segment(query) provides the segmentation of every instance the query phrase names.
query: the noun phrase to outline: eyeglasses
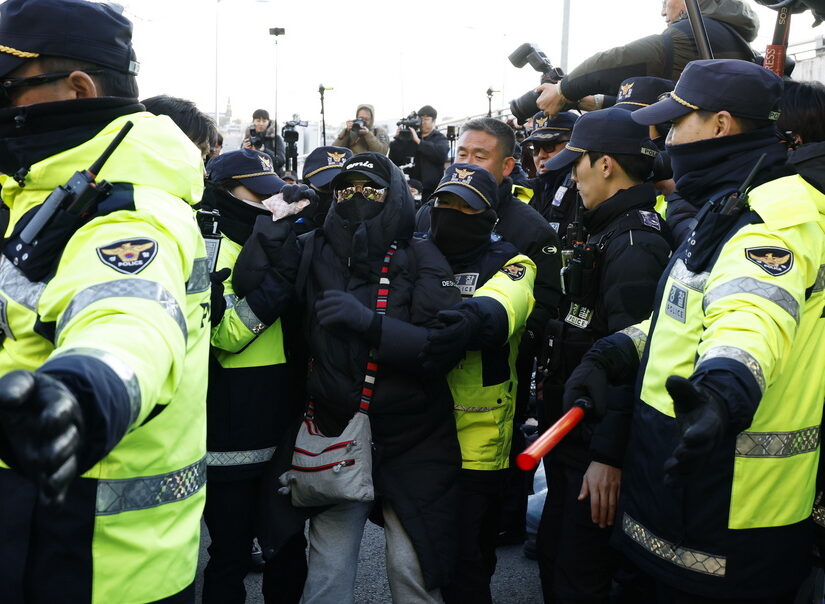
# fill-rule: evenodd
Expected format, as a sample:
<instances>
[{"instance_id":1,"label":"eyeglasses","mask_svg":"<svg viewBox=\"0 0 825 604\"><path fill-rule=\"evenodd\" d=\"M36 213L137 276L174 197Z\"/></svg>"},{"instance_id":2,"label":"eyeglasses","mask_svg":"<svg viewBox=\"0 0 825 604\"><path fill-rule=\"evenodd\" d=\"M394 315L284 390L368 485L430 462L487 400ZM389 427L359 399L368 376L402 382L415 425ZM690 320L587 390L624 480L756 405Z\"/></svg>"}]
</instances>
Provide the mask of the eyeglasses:
<instances>
[{"instance_id":1,"label":"eyeglasses","mask_svg":"<svg viewBox=\"0 0 825 604\"><path fill-rule=\"evenodd\" d=\"M30 86L37 86L66 78L76 71L81 71L89 75L93 75L102 73L106 70L102 68L98 69L78 70L41 74L25 78L7 78L0 80L0 102L6 105L10 102L9 91L20 88Z\"/></svg>"},{"instance_id":2,"label":"eyeglasses","mask_svg":"<svg viewBox=\"0 0 825 604\"><path fill-rule=\"evenodd\" d=\"M338 202L345 201L360 193L367 199L373 201L383 201L386 192L386 188L379 188L363 185L354 185L335 191L335 197Z\"/></svg>"}]
</instances>

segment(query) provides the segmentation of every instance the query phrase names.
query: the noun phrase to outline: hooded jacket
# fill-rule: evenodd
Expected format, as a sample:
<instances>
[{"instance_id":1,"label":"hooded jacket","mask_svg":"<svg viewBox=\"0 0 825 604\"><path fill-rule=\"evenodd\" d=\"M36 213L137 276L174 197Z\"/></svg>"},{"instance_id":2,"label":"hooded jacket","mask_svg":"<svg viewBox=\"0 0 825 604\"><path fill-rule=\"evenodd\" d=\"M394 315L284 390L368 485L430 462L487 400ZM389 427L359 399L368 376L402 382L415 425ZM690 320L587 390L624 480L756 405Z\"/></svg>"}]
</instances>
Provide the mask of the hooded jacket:
<instances>
[{"instance_id":1,"label":"hooded jacket","mask_svg":"<svg viewBox=\"0 0 825 604\"><path fill-rule=\"evenodd\" d=\"M356 110L356 114L363 109L369 112L370 116L366 126L360 134L353 131L342 130L332 144L334 146L345 147L350 149L356 154L367 152L376 152L386 155L389 149L389 138L387 132L382 128L378 127L374 127L374 109L372 105L368 104L360 104Z\"/></svg>"},{"instance_id":2,"label":"hooded jacket","mask_svg":"<svg viewBox=\"0 0 825 604\"><path fill-rule=\"evenodd\" d=\"M0 116L0 160L26 187L10 178L3 183L3 201L10 207L12 231L59 185L63 185L75 171L89 167L128 120L135 125L97 176L114 184L114 191L56 252L51 274L34 283L4 255L0 260L0 304L3 308L0 375L16 369L37 370L62 380L78 397L86 424L79 462L81 475L71 483L65 504L56 512L37 502L37 484L8 469L0 469L0 580L4 601L151 602L179 593L194 581L205 489L205 406L209 319L209 277L204 244L190 207L201 197L203 164L198 150L166 116L154 116L127 99L102 98L46 103L5 111ZM15 464L4 438L0 436L0 468ZM48 568L49 581L43 581L42 568ZM8 112L20 119L18 128Z\"/></svg>"},{"instance_id":3,"label":"hooded jacket","mask_svg":"<svg viewBox=\"0 0 825 604\"><path fill-rule=\"evenodd\" d=\"M562 94L568 99L575 101L592 94L616 94L622 81L630 77L643 76L654 76L677 81L687 63L700 58L687 16L668 26L663 33L644 37L625 45L594 54L565 76L561 83ZM705 23L714 57L718 59L735 59L754 60L754 54L749 45L756 37L759 27L758 16L748 4L741 0L700 0L700 7Z\"/></svg>"},{"instance_id":4,"label":"hooded jacket","mask_svg":"<svg viewBox=\"0 0 825 604\"><path fill-rule=\"evenodd\" d=\"M319 325L314 304L327 290L345 290L370 309L374 309L384 256L393 240L398 246L389 266L389 294L386 314L381 318L380 341L375 347L378 370L369 415L373 440L373 479L377 494L390 502L416 549L428 590L449 582L455 562L457 495L456 488L461 457L452 410L452 400L445 376L451 367L441 367L436 374L426 372L420 367L428 328L436 326L436 314L461 301L451 268L432 241L413 238L414 204L401 171L380 153L362 154L364 160L387 165L391 178L383 208L375 217L352 225L332 206L321 229L298 240L299 253L292 256L295 263L306 253L312 254L306 281L297 293L303 312L304 339L308 346L307 398L314 402L316 423L324 435L337 435L358 410L370 345L364 337L342 328L327 328ZM296 267L279 267L283 274L296 274ZM283 463L279 455L275 465Z\"/></svg>"}]
</instances>

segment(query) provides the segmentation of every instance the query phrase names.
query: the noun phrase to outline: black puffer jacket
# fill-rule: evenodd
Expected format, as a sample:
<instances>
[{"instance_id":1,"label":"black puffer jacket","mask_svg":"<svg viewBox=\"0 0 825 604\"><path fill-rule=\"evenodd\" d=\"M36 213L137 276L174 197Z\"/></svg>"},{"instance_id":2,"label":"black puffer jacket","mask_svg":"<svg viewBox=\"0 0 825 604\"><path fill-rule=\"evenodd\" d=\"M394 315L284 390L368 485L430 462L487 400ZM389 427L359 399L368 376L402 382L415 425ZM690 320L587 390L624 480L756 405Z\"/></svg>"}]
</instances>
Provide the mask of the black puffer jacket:
<instances>
[{"instance_id":1,"label":"black puffer jacket","mask_svg":"<svg viewBox=\"0 0 825 604\"><path fill-rule=\"evenodd\" d=\"M389 266L390 291L387 314L381 319L381 338L376 357L379 367L369 414L374 444L374 483L378 495L390 501L416 549L428 590L449 582L455 561L457 498L456 487L461 458L452 409L452 398L444 376L450 367L442 367L437 374L423 372L420 364L429 327L436 326L435 314L461 301L451 268L432 241L413 238L414 202L400 170L384 155L372 152L359 155L362 160L386 164L392 177L383 210L374 218L351 226L332 206L321 229L298 239L299 253L281 253L291 266L278 267L285 276L296 276L295 260L311 248L311 262L306 281L298 296L302 300L304 340L308 345L307 396L315 403L317 424L325 435L337 435L358 410L369 350L366 339L347 330L322 328L315 312L315 303L326 290L342 290L351 294L368 307L374 310L381 268L387 248L395 239L399 246Z\"/></svg>"}]
</instances>

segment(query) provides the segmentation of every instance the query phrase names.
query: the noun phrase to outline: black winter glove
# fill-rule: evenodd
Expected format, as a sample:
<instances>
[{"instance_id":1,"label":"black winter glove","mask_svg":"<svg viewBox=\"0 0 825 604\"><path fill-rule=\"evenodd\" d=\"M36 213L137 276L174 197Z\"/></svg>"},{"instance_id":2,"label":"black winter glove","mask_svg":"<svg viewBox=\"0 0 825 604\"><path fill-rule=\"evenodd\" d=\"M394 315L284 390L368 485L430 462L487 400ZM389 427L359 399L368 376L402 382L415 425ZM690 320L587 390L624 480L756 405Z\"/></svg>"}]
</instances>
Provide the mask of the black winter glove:
<instances>
[{"instance_id":1,"label":"black winter glove","mask_svg":"<svg viewBox=\"0 0 825 604\"><path fill-rule=\"evenodd\" d=\"M294 290L293 286L282 279L273 271L268 271L257 288L247 294L245 299L249 307L258 319L267 326L274 324L287 309L292 301Z\"/></svg>"},{"instance_id":2,"label":"black winter glove","mask_svg":"<svg viewBox=\"0 0 825 604\"><path fill-rule=\"evenodd\" d=\"M458 310L444 310L437 313L437 319L441 322L442 327L430 329L428 335L422 366L426 372L447 374L463 357L471 340L479 328L477 315L471 312Z\"/></svg>"},{"instance_id":3,"label":"black winter glove","mask_svg":"<svg viewBox=\"0 0 825 604\"><path fill-rule=\"evenodd\" d=\"M375 312L365 306L351 294L338 290L327 290L315 304L315 309L320 324L325 328L340 327L345 327L359 334L366 334L377 316Z\"/></svg>"},{"instance_id":4,"label":"black winter glove","mask_svg":"<svg viewBox=\"0 0 825 604\"><path fill-rule=\"evenodd\" d=\"M302 199L306 199L315 204L319 203L319 196L312 188L305 184L288 184L282 187L281 192L284 201L288 203L294 203Z\"/></svg>"},{"instance_id":5,"label":"black winter glove","mask_svg":"<svg viewBox=\"0 0 825 604\"><path fill-rule=\"evenodd\" d=\"M224 287L223 282L228 278L231 273L231 269L229 267L210 273L211 293L210 304L211 310L210 319L213 326L218 324L223 318L226 308L226 301L224 297Z\"/></svg>"},{"instance_id":6,"label":"black winter glove","mask_svg":"<svg viewBox=\"0 0 825 604\"><path fill-rule=\"evenodd\" d=\"M601 360L597 354L587 353L565 383L564 393L562 399L564 413L576 405L577 401L584 399L591 400L593 404L585 416L586 421L598 421L604 416L607 405L606 395L608 386L608 379L607 372Z\"/></svg>"},{"instance_id":7,"label":"black winter glove","mask_svg":"<svg viewBox=\"0 0 825 604\"><path fill-rule=\"evenodd\" d=\"M20 370L12 372L0 379L0 452L11 467L38 484L41 501L48 505L58 505L62 503L71 482L76 476L78 468L78 457L83 441L83 419L80 406L76 398L64 384L46 374Z\"/></svg>"},{"instance_id":8,"label":"black winter glove","mask_svg":"<svg viewBox=\"0 0 825 604\"><path fill-rule=\"evenodd\" d=\"M666 382L666 387L674 402L674 409L681 434L681 438L672 455L665 463L665 483L671 486L678 486L684 478L695 471L714 447L719 443L729 425L729 416L726 404L709 391L693 383L689 380L678 376L670 376Z\"/></svg>"}]
</instances>

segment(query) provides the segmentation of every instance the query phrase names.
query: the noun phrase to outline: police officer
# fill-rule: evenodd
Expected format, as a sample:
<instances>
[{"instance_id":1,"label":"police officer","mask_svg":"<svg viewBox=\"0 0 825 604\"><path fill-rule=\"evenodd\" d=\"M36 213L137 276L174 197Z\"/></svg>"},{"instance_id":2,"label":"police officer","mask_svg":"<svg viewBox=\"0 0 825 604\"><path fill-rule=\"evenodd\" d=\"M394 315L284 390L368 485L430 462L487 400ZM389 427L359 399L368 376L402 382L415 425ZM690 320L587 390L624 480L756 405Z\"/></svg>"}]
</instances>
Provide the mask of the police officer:
<instances>
[{"instance_id":1,"label":"police officer","mask_svg":"<svg viewBox=\"0 0 825 604\"><path fill-rule=\"evenodd\" d=\"M565 270L566 293L559 320L550 323L553 357L547 363L548 376L543 385L547 423L560 417L562 385L594 340L627 327L650 315L657 280L666 264L671 249L662 219L653 209L656 197L654 186L645 183L652 170L656 148L648 136L648 129L633 122L628 111L616 107L583 115L574 126L570 142L547 164L550 170L571 169L584 209L582 224L588 235L576 233L572 259ZM631 403L629 388L609 392L608 409L601 421L582 428L562 442L548 459L548 493L538 533L539 564L545 601L565 601L607 602L617 558L608 545L620 485Z\"/></svg>"},{"instance_id":2,"label":"police officer","mask_svg":"<svg viewBox=\"0 0 825 604\"><path fill-rule=\"evenodd\" d=\"M491 202L497 191L496 181L489 172L472 164L454 164L448 168L433 196L431 237L450 263L464 302L438 316L447 321L458 314L467 318L473 336L464 359L447 376L454 403L454 412L462 456L462 468L459 481L459 538L457 573L455 579L441 591L446 602L491 602L490 581L495 569L495 552L499 517L512 437L517 378L515 366L521 334L534 302L532 290L535 278L535 264L492 233L497 218Z\"/></svg>"},{"instance_id":3,"label":"police officer","mask_svg":"<svg viewBox=\"0 0 825 604\"><path fill-rule=\"evenodd\" d=\"M670 93L675 88L675 83L670 80L649 76L627 78L620 84L613 106L620 107L632 112L657 102L662 96ZM655 160L653 173L650 180L656 188L658 193L655 209L662 217L666 217L669 195L678 200L678 196L674 195L675 191L675 184L672 178L672 170L670 166L669 156L665 148L665 138L670 127L669 123L649 125L649 136L659 151Z\"/></svg>"},{"instance_id":4,"label":"police officer","mask_svg":"<svg viewBox=\"0 0 825 604\"><path fill-rule=\"evenodd\" d=\"M780 78L761 67L735 59L689 63L670 98L631 114L635 121L647 124L673 121L667 142L678 190L689 199L707 199L686 242L674 254L659 285L653 319L597 342L584 361L593 371L570 378L565 399L591 392L594 384L632 380L637 369L641 373L634 412L615 541L622 551L657 582L661 601L790 602L810 567L811 531L808 520L813 502L825 379L822 372L825 289L825 196L817 186L784 165L787 154L772 125L783 86Z\"/></svg>"},{"instance_id":5,"label":"police officer","mask_svg":"<svg viewBox=\"0 0 825 604\"><path fill-rule=\"evenodd\" d=\"M281 318L291 299L281 288L270 286L278 276L274 273L242 298L235 296L231 279L227 279L219 290L224 296L213 298L210 367L207 400L207 458L209 487L204 516L210 535L209 560L204 573L203 602L244 602L246 593L243 581L248 569L249 547L256 533L258 497L264 470L292 416L289 395L289 380ZM203 202L219 211L218 227L222 237L216 268L224 278L235 268L235 261L252 232L256 217L271 214L261 202L281 191L286 184L275 174L272 159L266 154L249 148L218 155L207 166L208 180ZM264 591L270 590L277 564L264 566ZM274 589L284 589L283 582Z\"/></svg>"},{"instance_id":6,"label":"police officer","mask_svg":"<svg viewBox=\"0 0 825 604\"><path fill-rule=\"evenodd\" d=\"M3 202L10 208L11 221L0 264L0 299L3 339L0 349L0 516L0 580L4 602L193 602L205 477L205 406L209 316L209 280L204 243L189 206L201 199L203 167L200 152L170 120L141 111L135 77L138 67L131 43L132 23L108 5L77 0L9 0L0 6L0 76L6 108L0 114L0 166ZM62 208L37 234L37 245L27 246L20 230L41 214L44 200L78 170L89 168L128 121L134 125L97 175L114 185L109 192L103 185L89 208Z\"/></svg>"},{"instance_id":7,"label":"police officer","mask_svg":"<svg viewBox=\"0 0 825 604\"><path fill-rule=\"evenodd\" d=\"M536 127L524 141L522 147L530 150L536 169L536 178L530 182L535 193L529 203L549 222L563 243L566 235L567 225L574 221L577 202L576 191L569 168L562 170L549 170L547 166L550 159L559 153L570 139L572 129L579 116L572 112L561 112L554 119L550 119L541 111L533 117Z\"/></svg>"}]
</instances>

